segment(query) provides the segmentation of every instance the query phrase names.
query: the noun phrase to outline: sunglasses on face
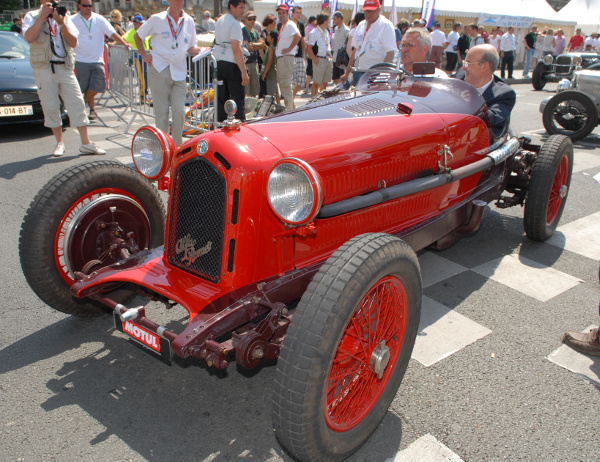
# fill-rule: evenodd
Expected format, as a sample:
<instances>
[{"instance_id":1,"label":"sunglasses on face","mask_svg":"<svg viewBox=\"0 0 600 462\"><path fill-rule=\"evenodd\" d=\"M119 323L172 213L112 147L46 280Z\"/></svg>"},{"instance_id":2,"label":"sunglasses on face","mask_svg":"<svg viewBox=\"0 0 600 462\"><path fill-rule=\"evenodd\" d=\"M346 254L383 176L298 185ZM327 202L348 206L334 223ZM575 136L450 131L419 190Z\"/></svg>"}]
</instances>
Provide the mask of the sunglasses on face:
<instances>
[{"instance_id":1,"label":"sunglasses on face","mask_svg":"<svg viewBox=\"0 0 600 462\"><path fill-rule=\"evenodd\" d=\"M80 4L81 7L87 8L91 8L92 6L92 4Z\"/></svg>"}]
</instances>

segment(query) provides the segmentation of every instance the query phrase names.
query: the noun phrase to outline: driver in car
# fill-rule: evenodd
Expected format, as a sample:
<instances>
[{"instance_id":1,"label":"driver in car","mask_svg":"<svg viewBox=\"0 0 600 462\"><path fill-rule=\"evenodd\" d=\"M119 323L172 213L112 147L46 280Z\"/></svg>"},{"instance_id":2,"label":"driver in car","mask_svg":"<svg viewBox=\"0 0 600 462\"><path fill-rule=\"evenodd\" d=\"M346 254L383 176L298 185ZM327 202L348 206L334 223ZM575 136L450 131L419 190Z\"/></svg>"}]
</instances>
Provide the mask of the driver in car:
<instances>
[{"instance_id":1,"label":"driver in car","mask_svg":"<svg viewBox=\"0 0 600 462\"><path fill-rule=\"evenodd\" d=\"M488 112L494 135L500 137L509 121L511 112L516 102L516 94L513 89L494 73L498 66L500 58L496 49L492 44L481 44L473 47L468 51L461 70L457 72L456 77L464 80L474 86L484 98L488 108Z\"/></svg>"}]
</instances>

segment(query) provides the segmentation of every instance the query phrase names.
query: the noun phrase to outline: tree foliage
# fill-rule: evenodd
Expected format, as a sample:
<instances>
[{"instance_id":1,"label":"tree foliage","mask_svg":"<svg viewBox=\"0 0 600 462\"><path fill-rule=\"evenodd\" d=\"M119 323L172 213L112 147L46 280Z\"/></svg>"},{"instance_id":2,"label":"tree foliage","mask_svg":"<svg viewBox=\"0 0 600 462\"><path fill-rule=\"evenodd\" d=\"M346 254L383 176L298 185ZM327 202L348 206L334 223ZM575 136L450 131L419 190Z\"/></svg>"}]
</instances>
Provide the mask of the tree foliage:
<instances>
[{"instance_id":1,"label":"tree foliage","mask_svg":"<svg viewBox=\"0 0 600 462\"><path fill-rule=\"evenodd\" d=\"M0 12L1 12L5 10L17 10L22 9L24 8L23 4L23 0L0 0ZM35 2L31 2L33 6L33 4ZM26 6L26 1L25 4Z\"/></svg>"}]
</instances>

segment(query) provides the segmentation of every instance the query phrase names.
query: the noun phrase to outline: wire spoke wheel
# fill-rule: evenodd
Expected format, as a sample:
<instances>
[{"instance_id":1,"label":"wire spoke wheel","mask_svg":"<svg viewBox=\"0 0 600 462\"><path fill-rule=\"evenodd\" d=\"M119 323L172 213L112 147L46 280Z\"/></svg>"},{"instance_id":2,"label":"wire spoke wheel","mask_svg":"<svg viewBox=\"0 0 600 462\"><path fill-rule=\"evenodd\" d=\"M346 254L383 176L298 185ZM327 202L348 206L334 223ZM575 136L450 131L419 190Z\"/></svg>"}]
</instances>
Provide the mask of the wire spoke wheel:
<instances>
[{"instance_id":1,"label":"wire spoke wheel","mask_svg":"<svg viewBox=\"0 0 600 462\"><path fill-rule=\"evenodd\" d=\"M558 93L549 100L544 109L543 114L543 123L546 130L549 134L554 135L558 134L568 136L573 142L584 138L589 135L598 124L598 111L593 101L585 94L579 91L573 90L568 90Z\"/></svg>"},{"instance_id":2,"label":"wire spoke wheel","mask_svg":"<svg viewBox=\"0 0 600 462\"><path fill-rule=\"evenodd\" d=\"M571 179L573 163L573 147L571 141L566 136L558 135L553 135L542 145L536 159L531 176L524 211L524 228L529 239L544 242L553 235L559 222L567 200Z\"/></svg>"},{"instance_id":3,"label":"wire spoke wheel","mask_svg":"<svg viewBox=\"0 0 600 462\"><path fill-rule=\"evenodd\" d=\"M377 428L397 392L409 362L418 329L421 301L421 279L417 257L405 242L387 234L365 234L349 240L325 262L314 277L296 309L282 346L273 391L273 422L277 436L284 447L297 459L303 461L341 461L357 450Z\"/></svg>"},{"instance_id":4,"label":"wire spoke wheel","mask_svg":"<svg viewBox=\"0 0 600 462\"><path fill-rule=\"evenodd\" d=\"M400 280L391 276L387 276L377 283L362 299L346 328L337 349L329 374L327 384L327 395L325 405L325 417L330 428L336 431L344 431L352 428L364 418L372 409L388 382L401 349L401 342L406 326L407 307L406 292Z\"/></svg>"}]
</instances>

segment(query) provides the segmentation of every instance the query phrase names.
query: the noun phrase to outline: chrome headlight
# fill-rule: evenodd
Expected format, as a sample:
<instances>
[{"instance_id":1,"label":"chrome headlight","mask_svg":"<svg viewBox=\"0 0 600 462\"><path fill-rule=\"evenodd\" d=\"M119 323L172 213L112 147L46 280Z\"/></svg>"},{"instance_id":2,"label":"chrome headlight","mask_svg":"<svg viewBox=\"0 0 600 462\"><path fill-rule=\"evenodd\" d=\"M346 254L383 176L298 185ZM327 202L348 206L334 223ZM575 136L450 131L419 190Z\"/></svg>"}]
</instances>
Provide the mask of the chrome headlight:
<instances>
[{"instance_id":1,"label":"chrome headlight","mask_svg":"<svg viewBox=\"0 0 600 462\"><path fill-rule=\"evenodd\" d=\"M572 84L570 80L568 79L562 79L558 84L557 88L557 92L558 92L570 89Z\"/></svg>"},{"instance_id":2,"label":"chrome headlight","mask_svg":"<svg viewBox=\"0 0 600 462\"><path fill-rule=\"evenodd\" d=\"M154 180L160 179L168 170L170 166L170 162L175 151L175 143L158 128L149 126L144 126L137 131L133 138L132 147L132 155L134 164L137 170L144 176L149 179Z\"/></svg>"},{"instance_id":3,"label":"chrome headlight","mask_svg":"<svg viewBox=\"0 0 600 462\"><path fill-rule=\"evenodd\" d=\"M317 172L304 161L293 158L287 158L276 163L269 176L267 189L269 204L276 215L282 220L288 224L297 226L310 222L319 212L322 202L322 190Z\"/></svg>"},{"instance_id":4,"label":"chrome headlight","mask_svg":"<svg viewBox=\"0 0 600 462\"><path fill-rule=\"evenodd\" d=\"M543 57L543 61L545 65L551 65L553 62L553 58L550 54Z\"/></svg>"},{"instance_id":5,"label":"chrome headlight","mask_svg":"<svg viewBox=\"0 0 600 462\"><path fill-rule=\"evenodd\" d=\"M582 63L582 58L580 56L576 56L572 58L573 63L578 66Z\"/></svg>"}]
</instances>

